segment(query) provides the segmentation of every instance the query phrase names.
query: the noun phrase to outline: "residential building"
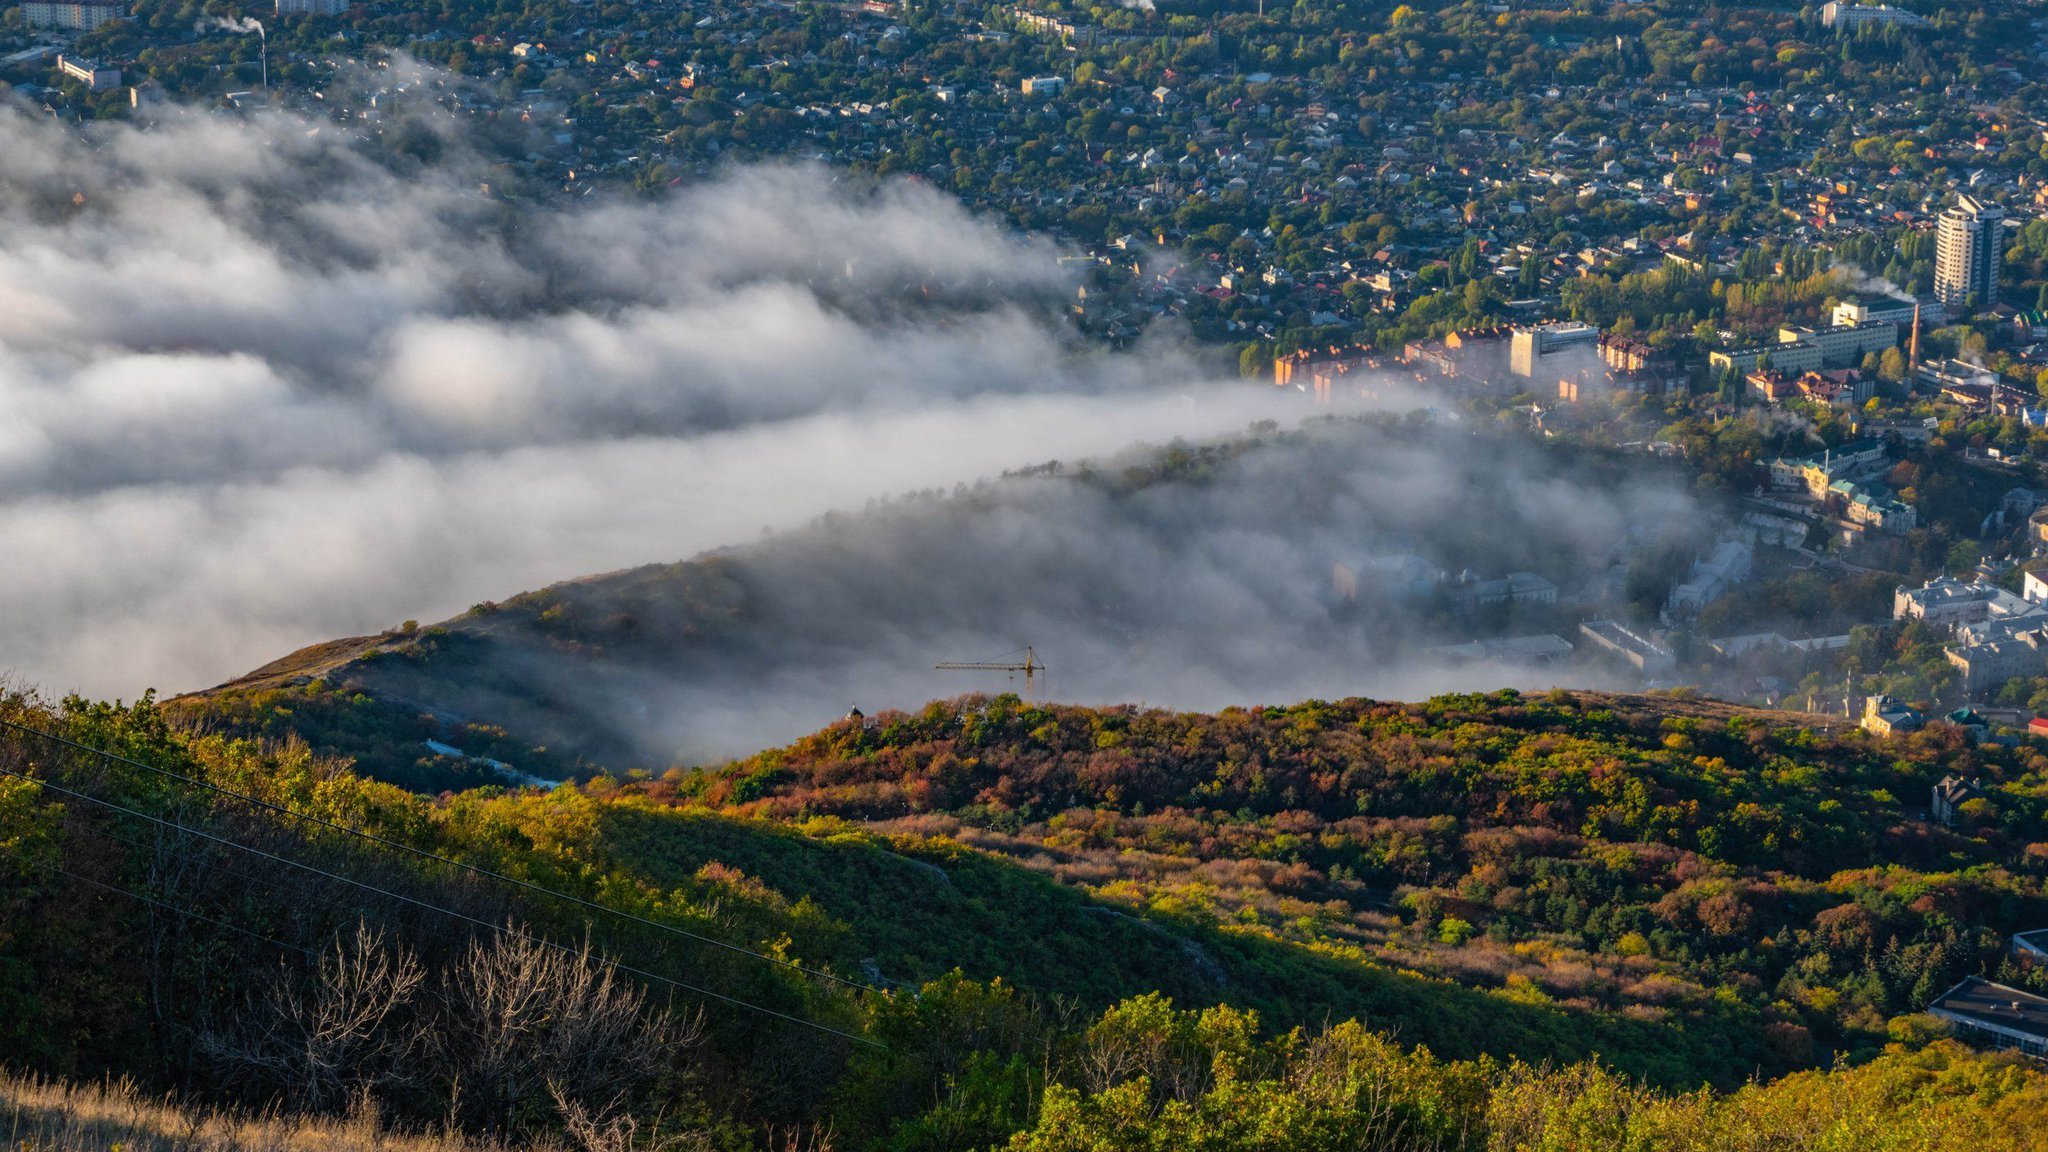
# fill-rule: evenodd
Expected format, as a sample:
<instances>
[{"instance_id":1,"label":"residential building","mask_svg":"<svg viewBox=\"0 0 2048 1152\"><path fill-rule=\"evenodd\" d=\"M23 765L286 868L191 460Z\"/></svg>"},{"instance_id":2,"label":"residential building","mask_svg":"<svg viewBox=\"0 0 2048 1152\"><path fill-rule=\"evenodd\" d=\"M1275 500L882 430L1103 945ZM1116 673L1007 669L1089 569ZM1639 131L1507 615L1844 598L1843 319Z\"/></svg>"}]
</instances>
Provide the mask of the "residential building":
<instances>
[{"instance_id":1,"label":"residential building","mask_svg":"<svg viewBox=\"0 0 2048 1152\"><path fill-rule=\"evenodd\" d=\"M1458 577L1453 592L1456 597L1475 605L1487 605L1503 603L1526 604L1556 604L1558 590L1555 584L1532 572L1514 572L1497 579L1479 579L1468 570Z\"/></svg>"},{"instance_id":2,"label":"residential building","mask_svg":"<svg viewBox=\"0 0 2048 1152\"><path fill-rule=\"evenodd\" d=\"M1937 300L1922 301L1879 295L1855 296L1839 302L1831 316L1831 323L1838 327L1852 326L1873 322L1889 322L1904 330L1910 328L1917 307L1923 327L1931 328L1942 324L1946 318L1946 311Z\"/></svg>"},{"instance_id":3,"label":"residential building","mask_svg":"<svg viewBox=\"0 0 2048 1152\"><path fill-rule=\"evenodd\" d=\"M1829 503L1839 514L1847 529L1847 535L1867 531L1879 531L1899 536L1911 532L1917 525L1917 512L1912 506L1897 499L1886 489L1879 486L1850 481L1839 481L1830 486Z\"/></svg>"},{"instance_id":4,"label":"residential building","mask_svg":"<svg viewBox=\"0 0 2048 1152\"><path fill-rule=\"evenodd\" d=\"M1915 731L1923 726L1923 719L1918 712L1888 695L1877 695L1866 698L1864 711L1860 726L1865 730L1881 736L1891 736Z\"/></svg>"},{"instance_id":5,"label":"residential building","mask_svg":"<svg viewBox=\"0 0 2048 1152\"><path fill-rule=\"evenodd\" d=\"M1942 719L1944 723L1960 729L1974 741L1982 741L1989 733L1989 721L1975 709L1968 706L1949 711Z\"/></svg>"},{"instance_id":6,"label":"residential building","mask_svg":"<svg viewBox=\"0 0 2048 1152\"><path fill-rule=\"evenodd\" d=\"M60 73L84 84L89 91L97 92L114 88L121 83L122 70L99 65L87 59L61 54L58 58L58 68Z\"/></svg>"},{"instance_id":7,"label":"residential building","mask_svg":"<svg viewBox=\"0 0 2048 1152\"><path fill-rule=\"evenodd\" d=\"M2022 966L2030 968L2039 966L2048 960L2048 929L2037 929L2028 932L2016 933L2010 938L2009 951Z\"/></svg>"},{"instance_id":8,"label":"residential building","mask_svg":"<svg viewBox=\"0 0 2048 1152\"><path fill-rule=\"evenodd\" d=\"M1932 818L1945 826L1953 826L1958 820L1960 807L1969 800L1983 798L1984 794L1982 788L1974 782L1952 774L1946 776L1932 788L1930 813Z\"/></svg>"},{"instance_id":9,"label":"residential building","mask_svg":"<svg viewBox=\"0 0 2048 1152\"><path fill-rule=\"evenodd\" d=\"M1864 4L1831 0L1821 8L1820 17L1823 26L1834 30L1850 31L1867 26L1927 27L1930 23L1926 18L1914 12L1884 4Z\"/></svg>"},{"instance_id":10,"label":"residential building","mask_svg":"<svg viewBox=\"0 0 2048 1152\"><path fill-rule=\"evenodd\" d=\"M1889 454L1883 442L1871 438L1847 442L1810 457L1772 460L1767 466L1773 487L1787 491L1804 490L1811 499L1825 500L1840 481L1864 479L1880 471L1889 460Z\"/></svg>"},{"instance_id":11,"label":"residential building","mask_svg":"<svg viewBox=\"0 0 2048 1152\"><path fill-rule=\"evenodd\" d=\"M1743 374L1763 367L1778 372L1795 373L1856 365L1866 354L1897 346L1899 326L1890 320L1870 320L1844 325L1839 324L1824 328L1784 327L1778 332L1778 343L1709 353L1709 366L1718 371L1733 370Z\"/></svg>"},{"instance_id":12,"label":"residential building","mask_svg":"<svg viewBox=\"0 0 2048 1152\"><path fill-rule=\"evenodd\" d=\"M1684 377L1679 368L1677 357L1670 350L1657 348L1644 341L1630 337L1603 333L1598 337L1597 346L1601 359L1608 368L1611 381L1615 387L1651 395L1661 394L1683 385Z\"/></svg>"},{"instance_id":13,"label":"residential building","mask_svg":"<svg viewBox=\"0 0 2048 1152\"><path fill-rule=\"evenodd\" d=\"M1889 320L1875 320L1849 325L1838 325L1817 329L1795 326L1782 327L1779 332L1779 345L1810 344L1817 346L1826 365L1836 367L1857 365L1869 353L1882 351L1897 346L1899 328Z\"/></svg>"},{"instance_id":14,"label":"residential building","mask_svg":"<svg viewBox=\"0 0 2048 1152\"><path fill-rule=\"evenodd\" d=\"M1580 632L1598 648L1625 661L1643 673L1653 675L1672 671L1676 665L1675 655L1669 649L1651 637L1645 636L1616 621L1604 620L1584 622L1580 626Z\"/></svg>"},{"instance_id":15,"label":"residential building","mask_svg":"<svg viewBox=\"0 0 2048 1152\"><path fill-rule=\"evenodd\" d=\"M1803 394L1797 386L1799 376L1760 366L1744 375L1745 389L1753 396L1772 404L1779 404Z\"/></svg>"},{"instance_id":16,"label":"residential building","mask_svg":"<svg viewBox=\"0 0 2048 1152\"><path fill-rule=\"evenodd\" d=\"M1709 353L1709 365L1715 372L1733 370L1743 374L1765 365L1773 370L1794 373L1819 370L1827 366L1825 354L1819 345L1801 342L1760 345Z\"/></svg>"},{"instance_id":17,"label":"residential building","mask_svg":"<svg viewBox=\"0 0 2048 1152\"><path fill-rule=\"evenodd\" d=\"M1798 382L1801 392L1812 401L1843 409L1859 409L1875 395L1875 383L1859 370L1843 368L1802 374Z\"/></svg>"},{"instance_id":18,"label":"residential building","mask_svg":"<svg viewBox=\"0 0 2048 1152\"><path fill-rule=\"evenodd\" d=\"M1860 437L1912 446L1926 445L1931 442L1938 428L1938 420L1934 417L1913 418L1912 417L1862 419L1854 425L1854 433Z\"/></svg>"},{"instance_id":19,"label":"residential building","mask_svg":"<svg viewBox=\"0 0 2048 1152\"><path fill-rule=\"evenodd\" d=\"M1752 568L1753 556L1750 545L1738 540L1724 540L1718 544L1709 556L1695 561L1685 582L1674 588L1667 601L1667 607L1673 612L1690 614L1697 612L1749 577Z\"/></svg>"},{"instance_id":20,"label":"residential building","mask_svg":"<svg viewBox=\"0 0 2048 1152\"><path fill-rule=\"evenodd\" d=\"M1401 357L1403 363L1413 366L1417 371L1433 373L1450 379L1455 389L1471 392L1489 391L1499 386L1506 376L1512 331L1503 327L1450 332L1440 339L1410 341L1403 346Z\"/></svg>"},{"instance_id":21,"label":"residential building","mask_svg":"<svg viewBox=\"0 0 2048 1152\"><path fill-rule=\"evenodd\" d=\"M344 14L349 6L348 0L276 0L275 10L278 16L298 15L313 16L338 16Z\"/></svg>"},{"instance_id":22,"label":"residential building","mask_svg":"<svg viewBox=\"0 0 2048 1152\"><path fill-rule=\"evenodd\" d=\"M129 12L126 2L105 2L101 0L77 0L70 2L55 0L23 0L20 7L24 23L31 28L51 28L69 31L89 31L111 21L127 18Z\"/></svg>"},{"instance_id":23,"label":"residential building","mask_svg":"<svg viewBox=\"0 0 2048 1152\"><path fill-rule=\"evenodd\" d=\"M1434 654L1456 661L1522 664L1554 664L1569 658L1576 649L1568 640L1555 634L1482 639L1460 644L1443 646L1432 650Z\"/></svg>"},{"instance_id":24,"label":"residential building","mask_svg":"<svg viewBox=\"0 0 2048 1152\"><path fill-rule=\"evenodd\" d=\"M1532 377L1549 373L1544 363L1547 359L1578 349L1595 352L1599 334L1593 326L1578 322L1561 322L1518 327L1512 332L1509 370L1517 376Z\"/></svg>"},{"instance_id":25,"label":"residential building","mask_svg":"<svg viewBox=\"0 0 2048 1152\"><path fill-rule=\"evenodd\" d=\"M1794 374L1761 367L1748 373L1744 379L1750 393L1776 405L1794 397L1847 410L1859 408L1875 394L1874 384L1859 371L1845 368Z\"/></svg>"},{"instance_id":26,"label":"residential building","mask_svg":"<svg viewBox=\"0 0 2048 1152\"><path fill-rule=\"evenodd\" d=\"M2034 604L2048 605L2048 579L2044 579L2040 571L2030 569L2024 573L2022 587L2022 598Z\"/></svg>"},{"instance_id":27,"label":"residential building","mask_svg":"<svg viewBox=\"0 0 2048 1152\"><path fill-rule=\"evenodd\" d=\"M1371 370L1378 366L1377 357L1372 351L1361 346L1330 346L1325 348L1305 349L1277 358L1274 363L1275 387L1293 386L1300 390L1313 392L1318 402L1327 402L1343 382L1352 378L1363 381L1369 378Z\"/></svg>"},{"instance_id":28,"label":"residential building","mask_svg":"<svg viewBox=\"0 0 2048 1152\"><path fill-rule=\"evenodd\" d=\"M2000 268L2003 255L2003 226L2005 215L2001 208L1966 195L1953 206L1943 211L1938 220L1935 277L1935 296L1952 311L1989 306L1997 301Z\"/></svg>"},{"instance_id":29,"label":"residential building","mask_svg":"<svg viewBox=\"0 0 2048 1152\"><path fill-rule=\"evenodd\" d=\"M1966 582L1948 576L1929 580L1919 588L1899 587L1895 589L1893 619L1917 619L1933 627L1952 627L1984 621L1990 617L1994 602L2001 596L2012 596L1994 585L1980 581Z\"/></svg>"},{"instance_id":30,"label":"residential building","mask_svg":"<svg viewBox=\"0 0 2048 1152\"><path fill-rule=\"evenodd\" d=\"M2048 999L2014 988L1973 977L1967 977L1928 1005L1928 1013L1950 1022L1971 1038L2000 1049L2016 1049L2034 1056L2048 1055Z\"/></svg>"},{"instance_id":31,"label":"residential building","mask_svg":"<svg viewBox=\"0 0 2048 1152\"><path fill-rule=\"evenodd\" d=\"M1456 362L1443 340L1410 340L1403 345L1402 362L1441 376L1453 376L1457 370Z\"/></svg>"},{"instance_id":32,"label":"residential building","mask_svg":"<svg viewBox=\"0 0 2048 1152\"><path fill-rule=\"evenodd\" d=\"M1020 82L1021 93L1026 96L1049 97L1058 95L1064 88L1065 80L1057 76L1047 76L1043 77L1027 77Z\"/></svg>"},{"instance_id":33,"label":"residential building","mask_svg":"<svg viewBox=\"0 0 2048 1152\"><path fill-rule=\"evenodd\" d=\"M1944 656L1960 671L1964 692L1976 695L1988 693L2016 677L2048 675L2048 634L2038 628L2017 633L2008 638L1944 648Z\"/></svg>"},{"instance_id":34,"label":"residential building","mask_svg":"<svg viewBox=\"0 0 2048 1152\"><path fill-rule=\"evenodd\" d=\"M1044 35L1054 36L1082 47L1087 47L1096 43L1097 29L1092 25L1080 24L1062 17L1035 12L1019 7L1010 11L1019 28Z\"/></svg>"}]
</instances>

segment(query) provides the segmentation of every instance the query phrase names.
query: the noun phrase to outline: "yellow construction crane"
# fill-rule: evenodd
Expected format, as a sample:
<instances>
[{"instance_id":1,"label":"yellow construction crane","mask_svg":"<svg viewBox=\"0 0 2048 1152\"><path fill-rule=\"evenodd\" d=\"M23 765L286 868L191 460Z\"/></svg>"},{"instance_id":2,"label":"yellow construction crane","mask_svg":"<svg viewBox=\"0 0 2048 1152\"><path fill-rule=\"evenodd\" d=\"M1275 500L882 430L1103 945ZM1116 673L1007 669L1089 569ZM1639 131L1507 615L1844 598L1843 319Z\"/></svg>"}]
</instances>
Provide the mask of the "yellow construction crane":
<instances>
[{"instance_id":1,"label":"yellow construction crane","mask_svg":"<svg viewBox=\"0 0 2048 1152\"><path fill-rule=\"evenodd\" d=\"M933 666L940 670L1002 671L1013 674L1021 671L1026 676L1024 698L1029 701L1034 695L1035 677L1046 670L1046 666L1036 661L1033 649L1029 645L1022 650L1025 658L1022 662L988 661L974 662L940 662Z\"/></svg>"}]
</instances>

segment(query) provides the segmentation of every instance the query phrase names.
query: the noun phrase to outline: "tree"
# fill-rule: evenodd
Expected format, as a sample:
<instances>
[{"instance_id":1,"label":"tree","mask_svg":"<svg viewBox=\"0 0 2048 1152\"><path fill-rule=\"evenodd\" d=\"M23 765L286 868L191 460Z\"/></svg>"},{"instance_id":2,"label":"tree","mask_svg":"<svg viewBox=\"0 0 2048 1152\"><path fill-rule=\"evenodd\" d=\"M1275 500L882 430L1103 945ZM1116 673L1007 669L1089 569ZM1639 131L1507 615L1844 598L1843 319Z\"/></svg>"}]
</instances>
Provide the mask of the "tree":
<instances>
[{"instance_id":1,"label":"tree","mask_svg":"<svg viewBox=\"0 0 2048 1152\"><path fill-rule=\"evenodd\" d=\"M1893 347L1885 350L1880 356L1877 371L1878 376L1887 382L1896 384L1904 381L1907 374L1907 365L1904 354L1899 348Z\"/></svg>"},{"instance_id":2,"label":"tree","mask_svg":"<svg viewBox=\"0 0 2048 1152\"><path fill-rule=\"evenodd\" d=\"M1240 351L1239 366L1241 377L1252 379L1263 376L1272 366L1274 355L1271 345L1263 341L1254 341L1244 345Z\"/></svg>"},{"instance_id":3,"label":"tree","mask_svg":"<svg viewBox=\"0 0 2048 1152\"><path fill-rule=\"evenodd\" d=\"M407 946L359 920L352 934L339 935L320 956L310 983L282 970L273 973L262 996L260 1009L230 1031L202 1036L201 1049L217 1061L274 1084L304 1110L319 1112L339 1107L361 1090L409 1081L416 1072L413 1062L424 1046L424 1035L401 1017L422 987L426 971Z\"/></svg>"},{"instance_id":4,"label":"tree","mask_svg":"<svg viewBox=\"0 0 2048 1152\"><path fill-rule=\"evenodd\" d=\"M464 1086L487 1126L506 1132L517 1128L523 1114L539 1106L577 1102L582 1123L602 1127L610 1123L628 1091L659 1073L674 1051L697 1040L699 1025L680 1026L668 1012L647 1012L646 993L587 948L568 950L509 928L485 941L473 941L445 980L442 991L452 1008L441 1036L444 1058L454 1081Z\"/></svg>"}]
</instances>

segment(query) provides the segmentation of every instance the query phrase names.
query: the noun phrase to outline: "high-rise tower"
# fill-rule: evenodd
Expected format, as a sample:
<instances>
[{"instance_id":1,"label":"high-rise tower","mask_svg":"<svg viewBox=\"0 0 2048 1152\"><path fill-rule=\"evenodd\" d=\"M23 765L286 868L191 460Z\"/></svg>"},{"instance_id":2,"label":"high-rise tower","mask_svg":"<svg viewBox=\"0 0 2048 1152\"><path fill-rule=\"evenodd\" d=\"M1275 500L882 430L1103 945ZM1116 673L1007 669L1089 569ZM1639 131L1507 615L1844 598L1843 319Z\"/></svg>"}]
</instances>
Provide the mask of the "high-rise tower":
<instances>
[{"instance_id":1,"label":"high-rise tower","mask_svg":"<svg viewBox=\"0 0 2048 1152\"><path fill-rule=\"evenodd\" d=\"M1956 205L1943 211L1939 217L1935 274L1935 296L1951 310L1970 306L1987 307L1996 301L2003 250L2003 209L1963 195Z\"/></svg>"}]
</instances>

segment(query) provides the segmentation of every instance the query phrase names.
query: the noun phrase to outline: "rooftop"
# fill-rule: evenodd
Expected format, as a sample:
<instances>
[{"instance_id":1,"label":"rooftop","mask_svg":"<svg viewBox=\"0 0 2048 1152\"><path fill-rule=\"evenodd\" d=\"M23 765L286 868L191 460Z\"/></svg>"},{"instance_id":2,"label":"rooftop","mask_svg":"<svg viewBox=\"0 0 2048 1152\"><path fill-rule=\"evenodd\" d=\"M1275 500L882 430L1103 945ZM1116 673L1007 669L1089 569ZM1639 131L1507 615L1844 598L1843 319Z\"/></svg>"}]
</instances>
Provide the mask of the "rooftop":
<instances>
[{"instance_id":1,"label":"rooftop","mask_svg":"<svg viewBox=\"0 0 2048 1152\"><path fill-rule=\"evenodd\" d=\"M2020 990L1974 977L1968 977L1930 1004L1929 1010L1962 1023L2026 1035L2048 1043L2048 999Z\"/></svg>"}]
</instances>

